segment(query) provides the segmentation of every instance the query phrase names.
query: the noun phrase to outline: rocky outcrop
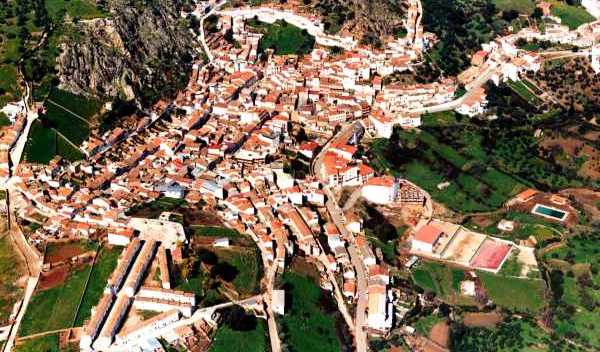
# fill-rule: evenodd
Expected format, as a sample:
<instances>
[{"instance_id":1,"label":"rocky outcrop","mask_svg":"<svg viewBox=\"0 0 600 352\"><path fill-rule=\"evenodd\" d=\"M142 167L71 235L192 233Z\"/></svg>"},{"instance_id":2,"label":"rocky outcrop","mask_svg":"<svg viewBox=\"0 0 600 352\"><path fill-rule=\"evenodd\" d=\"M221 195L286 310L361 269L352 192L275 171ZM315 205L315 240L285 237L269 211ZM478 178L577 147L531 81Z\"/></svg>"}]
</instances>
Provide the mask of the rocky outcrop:
<instances>
[{"instance_id":1,"label":"rocky outcrop","mask_svg":"<svg viewBox=\"0 0 600 352\"><path fill-rule=\"evenodd\" d=\"M77 34L72 36L72 40L64 43L62 53L58 59L58 71L62 87L71 91L88 94L104 98L137 99L144 104L148 104L160 97L172 94L187 81L193 58L196 53L194 40L180 18L181 0L130 1L126 0L109 0L106 5L111 15L107 18L80 22L76 24Z\"/></svg>"},{"instance_id":2,"label":"rocky outcrop","mask_svg":"<svg viewBox=\"0 0 600 352\"><path fill-rule=\"evenodd\" d=\"M353 33L359 33L364 36L376 38L381 38L388 35L394 35L403 25L406 15L406 0L378 0L374 1L366 0L317 0L316 5L324 18L325 22L337 23L343 28Z\"/></svg>"}]
</instances>

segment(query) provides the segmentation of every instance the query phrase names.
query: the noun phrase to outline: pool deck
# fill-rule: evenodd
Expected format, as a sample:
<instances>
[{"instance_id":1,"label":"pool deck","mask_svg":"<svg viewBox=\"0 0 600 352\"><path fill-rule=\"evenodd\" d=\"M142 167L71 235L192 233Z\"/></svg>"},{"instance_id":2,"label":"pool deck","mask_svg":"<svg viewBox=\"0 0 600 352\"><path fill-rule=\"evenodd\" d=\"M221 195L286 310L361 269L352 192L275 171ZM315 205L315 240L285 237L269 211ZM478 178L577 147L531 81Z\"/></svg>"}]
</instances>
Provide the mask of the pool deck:
<instances>
[{"instance_id":1,"label":"pool deck","mask_svg":"<svg viewBox=\"0 0 600 352\"><path fill-rule=\"evenodd\" d=\"M534 207L532 208L531 213L535 215L542 216L542 217L563 222L569 217L569 212L555 207L544 204L536 203ZM541 212L539 208L544 208L549 210L555 212L561 213L562 214L561 218Z\"/></svg>"},{"instance_id":2,"label":"pool deck","mask_svg":"<svg viewBox=\"0 0 600 352\"><path fill-rule=\"evenodd\" d=\"M547 221L556 223L568 227L576 225L579 220L578 212L574 207L570 205L568 199L566 203L559 204L553 201L553 194L540 192L525 202L512 202L508 205L510 210L537 216ZM539 205L568 214L563 220L552 216L548 216L544 214L535 212L534 211L537 205Z\"/></svg>"}]
</instances>

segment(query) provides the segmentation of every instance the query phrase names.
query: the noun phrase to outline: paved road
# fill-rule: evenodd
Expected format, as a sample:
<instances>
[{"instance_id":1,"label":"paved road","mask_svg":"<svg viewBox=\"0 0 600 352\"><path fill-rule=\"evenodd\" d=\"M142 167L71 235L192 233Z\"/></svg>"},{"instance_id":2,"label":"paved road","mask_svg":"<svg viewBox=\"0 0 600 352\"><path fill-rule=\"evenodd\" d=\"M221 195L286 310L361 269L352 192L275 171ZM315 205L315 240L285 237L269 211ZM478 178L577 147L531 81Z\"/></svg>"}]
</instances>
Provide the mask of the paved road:
<instances>
[{"instance_id":1,"label":"paved road","mask_svg":"<svg viewBox=\"0 0 600 352\"><path fill-rule=\"evenodd\" d=\"M321 27L308 18L289 11L266 7L244 7L219 12L220 15L235 17L241 17L245 19L256 18L260 21L263 20L272 23L278 20L282 20L304 30L309 34L314 37L317 44L324 46L334 47L335 46L341 47L347 50L353 49L357 44L356 40L348 38L344 38L340 36L327 34Z\"/></svg>"},{"instance_id":2,"label":"paved road","mask_svg":"<svg viewBox=\"0 0 600 352\"><path fill-rule=\"evenodd\" d=\"M272 352L281 352L281 342L279 338L278 330L275 318L275 314L273 311L272 300L277 268L277 264L273 262L269 265L264 253L261 249L261 255L263 259L263 265L266 269L266 278L267 290L266 295L263 295L266 305L266 311L270 342Z\"/></svg>"},{"instance_id":3,"label":"paved road","mask_svg":"<svg viewBox=\"0 0 600 352\"><path fill-rule=\"evenodd\" d=\"M27 280L23 301L11 329L7 340L3 348L3 352L8 352L12 351L20 325L29 303L39 280L39 276L41 271L41 265L42 261L37 252L32 248L19 227L17 223L17 216L14 204L10 202L11 194L13 190L13 184L10 178L7 184L7 196L9 223L13 225L9 228L9 234L13 240L26 263L29 276ZM25 81L26 91L23 100L25 104L27 119L27 124L10 152L10 156L12 167L9 171L11 178L14 171L21 161L24 148L31 125L37 117L37 113L30 111L29 104L29 99L30 91L29 84Z\"/></svg>"},{"instance_id":4,"label":"paved road","mask_svg":"<svg viewBox=\"0 0 600 352\"><path fill-rule=\"evenodd\" d=\"M27 117L26 124L21 134L18 138L17 141L13 147L10 152L10 158L12 163L12 167L11 172L14 172L16 168L22 159L22 156L31 126L38 116L37 111L31 111L28 104L29 100L30 92L29 84L26 81L25 84L26 91L23 100L25 107L25 112Z\"/></svg>"},{"instance_id":5,"label":"paved road","mask_svg":"<svg viewBox=\"0 0 600 352\"><path fill-rule=\"evenodd\" d=\"M227 1L225 0L226 1L222 1L214 6L207 14L200 19L200 40L204 50L210 63L212 62L214 58L210 52L210 49L207 44L205 38L204 23L205 19L214 14L219 10L219 8L223 6Z\"/></svg>"},{"instance_id":6,"label":"paved road","mask_svg":"<svg viewBox=\"0 0 600 352\"><path fill-rule=\"evenodd\" d=\"M240 301L232 302L228 302L209 307L199 309L189 318L183 319L178 321L163 328L148 332L147 337L157 337L165 336L179 327L188 326L203 320L212 320L212 317L216 311L225 308L235 305L243 306L256 300L262 298L262 295L257 295ZM113 352L129 352L132 348L129 346L121 346L114 344L107 350Z\"/></svg>"},{"instance_id":7,"label":"paved road","mask_svg":"<svg viewBox=\"0 0 600 352\"><path fill-rule=\"evenodd\" d=\"M457 109L464 101L474 93L475 89L483 86L493 75L499 71L499 67L489 67L485 72L469 85L470 87L465 94L461 97L452 101L438 105L409 110L410 113L432 113L453 110Z\"/></svg>"},{"instance_id":8,"label":"paved road","mask_svg":"<svg viewBox=\"0 0 600 352\"><path fill-rule=\"evenodd\" d=\"M358 298L354 323L354 328L356 348L356 352L367 352L367 334L364 328L366 320L367 298L367 280L366 269L359 251L354 242L354 236L348 232L345 226L345 220L341 209L335 201L335 197L327 185L327 181L324 181L324 190L328 199L326 203L326 207L331 218L334 223L338 228L343 237L348 240L348 252L352 263L356 271L357 291ZM312 174L323 180L322 167L322 163L323 157L329 148L332 141L349 138L352 135L354 124L348 124L341 129L322 149L320 153L316 156L312 166Z\"/></svg>"},{"instance_id":9,"label":"paved road","mask_svg":"<svg viewBox=\"0 0 600 352\"><path fill-rule=\"evenodd\" d=\"M348 251L352 264L356 270L357 292L358 299L356 309L355 324L355 334L356 348L357 352L367 352L367 334L364 328L366 321L366 311L368 302L367 298L367 278L366 269L359 251L354 240L354 236L348 232L345 226L345 220L341 209L334 200L333 195L329 188L324 188L328 199L326 205L329 215L338 228L343 237L349 240Z\"/></svg>"},{"instance_id":10,"label":"paved road","mask_svg":"<svg viewBox=\"0 0 600 352\"><path fill-rule=\"evenodd\" d=\"M12 351L21 322L26 311L31 298L39 280L39 276L34 277L30 277L28 278L22 305L21 306L18 314L12 327L8 338L4 347L3 352L8 352Z\"/></svg>"}]
</instances>

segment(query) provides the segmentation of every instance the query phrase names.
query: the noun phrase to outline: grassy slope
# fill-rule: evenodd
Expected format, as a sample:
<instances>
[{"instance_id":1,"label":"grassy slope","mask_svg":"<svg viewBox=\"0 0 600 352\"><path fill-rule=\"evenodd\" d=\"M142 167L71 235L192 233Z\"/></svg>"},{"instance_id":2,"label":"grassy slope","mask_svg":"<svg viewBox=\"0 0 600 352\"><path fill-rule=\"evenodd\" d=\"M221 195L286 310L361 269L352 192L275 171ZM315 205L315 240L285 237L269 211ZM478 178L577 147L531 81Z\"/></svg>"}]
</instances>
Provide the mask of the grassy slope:
<instances>
[{"instance_id":1,"label":"grassy slope","mask_svg":"<svg viewBox=\"0 0 600 352\"><path fill-rule=\"evenodd\" d=\"M397 131L400 143L404 146L417 145L417 147L406 151L407 157L397 158L396 152L390 153L390 141L377 139L372 143L371 151L374 156L373 165L376 169L407 178L427 190L436 201L443 203L453 209L466 212L491 210L500 207L510 197L523 188L522 184L512 177L493 167L482 144L482 137L469 131L462 133L460 139L452 139L452 144L442 140L432 133L424 130L417 134L411 132ZM437 185L449 179L445 176L450 168L454 169L455 179L450 179L451 184L447 188L440 190ZM428 121L432 124L438 124L454 116L429 116ZM471 171L473 165L479 166Z\"/></svg>"},{"instance_id":2,"label":"grassy slope","mask_svg":"<svg viewBox=\"0 0 600 352\"><path fill-rule=\"evenodd\" d=\"M19 277L19 263L21 262L17 255L13 250L13 247L6 235L5 237L0 238L0 326L4 325L7 321L12 311L14 304L21 297L22 290L15 286L15 282Z\"/></svg>"},{"instance_id":3,"label":"grassy slope","mask_svg":"<svg viewBox=\"0 0 600 352\"><path fill-rule=\"evenodd\" d=\"M321 296L321 290L310 278L288 271L283 276L284 287L290 290L289 293L291 297L291 307L286 307L286 314L280 320L284 329L288 331L286 341L292 347L294 351L303 352L327 352L340 350L340 344L336 336L335 327L335 320L334 316L326 314L320 309L319 304Z\"/></svg>"},{"instance_id":4,"label":"grassy slope","mask_svg":"<svg viewBox=\"0 0 600 352\"><path fill-rule=\"evenodd\" d=\"M25 336L41 332L66 328L71 326L75 317L76 310L82 296L85 283L92 266L86 265L82 268L79 268L70 274L66 281L62 284L53 288L37 292L32 298L22 322L20 332L20 336Z\"/></svg>"},{"instance_id":5,"label":"grassy slope","mask_svg":"<svg viewBox=\"0 0 600 352\"><path fill-rule=\"evenodd\" d=\"M489 297L499 306L512 310L538 312L545 304L544 294L545 284L542 280L521 279L496 275L485 272L479 272L478 274ZM412 273L415 284L426 291L434 293L443 300L452 304L473 304L474 302L460 295L460 284L464 276L462 269L453 268L433 262L426 262L413 269Z\"/></svg>"},{"instance_id":6,"label":"grassy slope","mask_svg":"<svg viewBox=\"0 0 600 352\"><path fill-rule=\"evenodd\" d=\"M220 326L214 338L211 346L208 352L260 352L267 351L267 345L265 321L259 318L255 329L250 331L236 331L227 326Z\"/></svg>"},{"instance_id":7,"label":"grassy slope","mask_svg":"<svg viewBox=\"0 0 600 352\"><path fill-rule=\"evenodd\" d=\"M59 352L59 338L57 334L52 334L28 340L20 344L15 347L15 352Z\"/></svg>"},{"instance_id":8,"label":"grassy slope","mask_svg":"<svg viewBox=\"0 0 600 352\"><path fill-rule=\"evenodd\" d=\"M553 290L557 298L556 308L560 312L554 316L555 329L559 337L570 336L575 336L575 341L590 344L594 350L600 349L600 337L596 330L600 323L600 313L597 308L591 309L590 304L586 307L584 296L592 297L591 302L596 302L600 296L600 290L596 285L600 284L600 276L598 268L600 268L599 241L595 235L590 237L575 237L570 239L565 246L547 253L543 259L550 264L550 269L562 271L562 279L560 283L553 283ZM592 283L585 286L580 284L586 280L580 280L583 275L590 277ZM569 313L575 310L575 314Z\"/></svg>"},{"instance_id":9,"label":"grassy slope","mask_svg":"<svg viewBox=\"0 0 600 352\"><path fill-rule=\"evenodd\" d=\"M260 259L257 252L252 250L240 253L229 251L217 251L216 253L219 258L219 261L223 261L228 263L236 268L238 272L233 282L233 284L238 292L243 296L250 295L257 292L259 281L261 267L259 261Z\"/></svg>"},{"instance_id":10,"label":"grassy slope","mask_svg":"<svg viewBox=\"0 0 600 352\"><path fill-rule=\"evenodd\" d=\"M81 19L92 19L106 16L106 14L95 6L95 2L90 0L46 0L45 2L47 11L51 18L56 19L61 19L60 15L66 11L72 18L77 17Z\"/></svg>"},{"instance_id":11,"label":"grassy slope","mask_svg":"<svg viewBox=\"0 0 600 352\"><path fill-rule=\"evenodd\" d=\"M121 247L116 247L112 248L104 248L102 249L91 273L89 284L83 296L82 302L75 321L75 326L82 326L85 320L89 318L91 313L91 308L97 304L102 295L109 276L113 272L116 267L118 258L122 249Z\"/></svg>"},{"instance_id":12,"label":"grassy slope","mask_svg":"<svg viewBox=\"0 0 600 352\"><path fill-rule=\"evenodd\" d=\"M531 14L535 8L535 1L531 0L493 0L493 2L497 8L503 11L515 10L523 14Z\"/></svg>"},{"instance_id":13,"label":"grassy slope","mask_svg":"<svg viewBox=\"0 0 600 352\"><path fill-rule=\"evenodd\" d=\"M545 283L541 280L524 279L509 277L504 277L484 272L480 272L479 274L488 295L497 305L510 309L522 311L523 310L536 313L540 311L546 303L543 297L545 287Z\"/></svg>"},{"instance_id":14,"label":"grassy slope","mask_svg":"<svg viewBox=\"0 0 600 352\"><path fill-rule=\"evenodd\" d=\"M263 50L270 48L275 49L275 53L279 55L300 54L305 54L312 50L314 43L314 38L305 32L305 31L286 22L279 21L277 22L266 26L267 31L260 42L260 49Z\"/></svg>"},{"instance_id":15,"label":"grassy slope","mask_svg":"<svg viewBox=\"0 0 600 352\"><path fill-rule=\"evenodd\" d=\"M552 4L551 13L555 16L561 18L561 24L566 25L571 29L576 29L581 25L595 20L595 18L584 9L586 8L569 5L564 2L553 0L548 0L548 2Z\"/></svg>"}]
</instances>

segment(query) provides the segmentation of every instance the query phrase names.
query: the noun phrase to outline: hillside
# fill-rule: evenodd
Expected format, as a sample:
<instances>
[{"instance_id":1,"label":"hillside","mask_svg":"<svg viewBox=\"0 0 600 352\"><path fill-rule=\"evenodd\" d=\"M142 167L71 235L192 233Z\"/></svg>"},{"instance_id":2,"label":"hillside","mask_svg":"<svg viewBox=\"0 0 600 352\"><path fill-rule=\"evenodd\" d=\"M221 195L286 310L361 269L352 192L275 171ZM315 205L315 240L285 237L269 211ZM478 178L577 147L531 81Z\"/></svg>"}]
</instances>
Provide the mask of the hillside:
<instances>
[{"instance_id":1,"label":"hillside","mask_svg":"<svg viewBox=\"0 0 600 352\"><path fill-rule=\"evenodd\" d=\"M63 52L58 59L58 73L62 87L77 93L82 92L105 98L117 97L130 99L137 96L144 103L149 103L160 97L174 92L181 84L185 84L194 53L192 37L180 20L179 14L182 4L179 0L159 0L142 4L123 0L110 0L107 5L110 17L78 22L76 39L63 46Z\"/></svg>"}]
</instances>

